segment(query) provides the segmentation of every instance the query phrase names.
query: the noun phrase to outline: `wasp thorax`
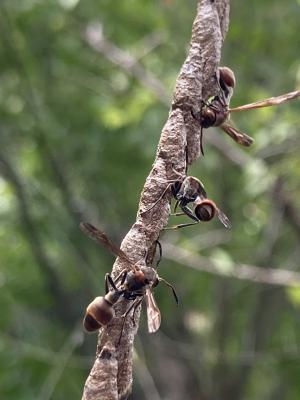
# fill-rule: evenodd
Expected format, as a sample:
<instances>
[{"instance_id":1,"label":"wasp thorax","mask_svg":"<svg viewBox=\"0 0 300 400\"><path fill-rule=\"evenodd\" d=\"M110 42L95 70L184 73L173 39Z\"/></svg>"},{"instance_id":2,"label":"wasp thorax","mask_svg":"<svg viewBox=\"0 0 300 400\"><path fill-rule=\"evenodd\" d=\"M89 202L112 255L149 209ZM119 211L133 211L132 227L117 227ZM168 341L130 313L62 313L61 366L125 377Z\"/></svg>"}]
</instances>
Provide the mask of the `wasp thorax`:
<instances>
[{"instance_id":1,"label":"wasp thorax","mask_svg":"<svg viewBox=\"0 0 300 400\"><path fill-rule=\"evenodd\" d=\"M192 176L187 176L184 180L181 186L181 188L178 194L179 196L184 197L191 200L192 201L196 200L196 197L204 192L204 187L201 181L198 179ZM177 199L179 199L178 196Z\"/></svg>"},{"instance_id":2,"label":"wasp thorax","mask_svg":"<svg viewBox=\"0 0 300 400\"><path fill-rule=\"evenodd\" d=\"M234 88L235 84L235 76L233 72L230 68L226 67L219 67L220 80L220 84L224 89L224 85L226 87Z\"/></svg>"},{"instance_id":3,"label":"wasp thorax","mask_svg":"<svg viewBox=\"0 0 300 400\"><path fill-rule=\"evenodd\" d=\"M195 214L199 220L204 222L209 221L215 216L216 208L215 204L210 200L206 199L208 200L203 200L197 203L194 210Z\"/></svg>"},{"instance_id":4,"label":"wasp thorax","mask_svg":"<svg viewBox=\"0 0 300 400\"><path fill-rule=\"evenodd\" d=\"M149 282L147 278L142 270L138 270L136 271L130 271L127 275L126 281L125 284L126 290L132 292L143 289L145 286L149 284Z\"/></svg>"},{"instance_id":5,"label":"wasp thorax","mask_svg":"<svg viewBox=\"0 0 300 400\"><path fill-rule=\"evenodd\" d=\"M85 329L89 332L94 331L98 329L102 326L107 325L111 321L115 314L115 312L111 304L103 297L96 297L93 302L88 305L84 319L83 324Z\"/></svg>"}]
</instances>

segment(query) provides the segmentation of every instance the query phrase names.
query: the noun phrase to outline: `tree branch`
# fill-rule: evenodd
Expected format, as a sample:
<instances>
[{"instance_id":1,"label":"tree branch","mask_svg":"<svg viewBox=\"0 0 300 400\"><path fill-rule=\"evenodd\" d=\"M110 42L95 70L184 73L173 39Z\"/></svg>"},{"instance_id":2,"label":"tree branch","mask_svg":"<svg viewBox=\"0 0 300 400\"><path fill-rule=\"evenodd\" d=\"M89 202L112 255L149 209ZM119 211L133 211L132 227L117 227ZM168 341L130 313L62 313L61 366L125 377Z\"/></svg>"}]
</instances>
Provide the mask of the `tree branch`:
<instances>
[{"instance_id":1,"label":"tree branch","mask_svg":"<svg viewBox=\"0 0 300 400\"><path fill-rule=\"evenodd\" d=\"M274 287L266 291L264 285L256 288L255 292L256 304L253 310L249 314L248 325L245 331L243 348L249 353L263 352L269 341L274 331L276 331L281 311L286 305L286 297L282 288ZM260 247L256 252L256 258L258 262L268 268L268 265L274 263L274 249L280 234L283 221L283 209L280 203L272 212L264 231L264 238ZM224 369L221 374L225 383L219 387L220 392L215 399L223 398L238 399L243 397L245 392L247 383L254 364L242 364L233 368L232 372L228 374L228 368ZM271 202L273 202L277 196L277 189L275 183L270 193ZM275 308L276 312L272 312Z\"/></svg>"},{"instance_id":2,"label":"tree branch","mask_svg":"<svg viewBox=\"0 0 300 400\"><path fill-rule=\"evenodd\" d=\"M72 317L70 308L63 306L69 304L68 298L55 271L55 269L46 253L32 217L28 200L24 188L24 184L11 164L4 154L0 151L0 174L10 183L14 190L18 204L21 224L24 231L24 236L27 240L38 266L46 277L45 282L55 302L59 317L64 322L72 320Z\"/></svg>"},{"instance_id":3,"label":"tree branch","mask_svg":"<svg viewBox=\"0 0 300 400\"><path fill-rule=\"evenodd\" d=\"M180 172L185 172L186 154L187 149L189 164L199 157L200 151L200 126L191 116L191 108L199 111L202 98L206 98L218 91L215 75L220 61L221 48L228 24L229 6L229 0L203 0L198 3L197 14L193 25L191 45L187 58L182 68L176 83L176 87L172 102L173 106L162 132L154 165L146 181L141 197L136 221L122 242L121 248L134 260L138 261L152 247L160 232L167 223L169 214L169 196L167 195L160 201L160 207L155 208L151 213L142 213L159 198L166 185L166 181L174 178L173 168ZM134 337L137 331L139 315L134 323L129 317L126 320L121 343L117 346L121 328L122 319L116 318L100 332L95 363L85 385L83 396L83 400L109 400L126 399L131 391L132 381L132 354ZM113 267L113 274L116 274L126 267L118 258ZM116 308L116 314L120 315L125 310L127 303L123 300Z\"/></svg>"},{"instance_id":4,"label":"tree branch","mask_svg":"<svg viewBox=\"0 0 300 400\"><path fill-rule=\"evenodd\" d=\"M291 270L281 269L276 269L269 266L265 268L252 265L233 263L225 268L209 258L194 254L189 251L169 243L163 243L164 257L173 261L181 262L186 266L202 272L218 275L223 277L232 278L249 281L255 283L265 284L278 286L299 287L300 283L300 273Z\"/></svg>"},{"instance_id":5,"label":"tree branch","mask_svg":"<svg viewBox=\"0 0 300 400\"><path fill-rule=\"evenodd\" d=\"M106 39L103 33L103 29L101 23L88 24L85 34L85 38L88 44L96 51L105 55L106 58L114 64L117 65L123 69L130 75L134 77L146 87L152 91L165 105L169 106L169 97L160 81L151 73L144 68L131 54L118 47L113 43Z\"/></svg>"}]
</instances>

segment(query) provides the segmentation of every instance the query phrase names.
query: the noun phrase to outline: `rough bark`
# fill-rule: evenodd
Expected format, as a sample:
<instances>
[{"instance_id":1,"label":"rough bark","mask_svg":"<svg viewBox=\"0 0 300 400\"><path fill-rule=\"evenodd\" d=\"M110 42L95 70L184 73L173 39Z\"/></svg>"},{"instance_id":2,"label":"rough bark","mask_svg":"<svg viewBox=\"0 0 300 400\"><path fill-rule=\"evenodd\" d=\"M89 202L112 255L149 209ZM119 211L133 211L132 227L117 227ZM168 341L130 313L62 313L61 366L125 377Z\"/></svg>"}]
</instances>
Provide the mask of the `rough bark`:
<instances>
[{"instance_id":1,"label":"rough bark","mask_svg":"<svg viewBox=\"0 0 300 400\"><path fill-rule=\"evenodd\" d=\"M215 76L220 60L221 49L228 25L229 19L229 0L203 0L198 2L196 17L193 25L190 49L177 80L171 108L168 119L162 131L155 161L147 179L142 192L136 221L122 242L121 248L127 253L134 262L140 260L146 252L153 248L153 244L168 221L170 195L166 195L160 202L159 207L155 207L150 213L141 213L156 202L166 186L166 181L177 177L174 173L174 169L180 173L185 171L186 153L187 149L189 165L200 156L200 125L191 117L191 107L196 111L200 110L201 100L217 93L218 88ZM109 400L126 399L131 391L132 381L132 358L134 338L138 328L139 314L134 322L130 317L126 319L121 342L117 346L123 319L114 318L112 322L99 333L98 344L95 363L86 381L82 399L87 400ZM118 274L125 266L122 260L117 259L113 267L113 275ZM127 305L125 301L117 303L116 312L117 317L123 313Z\"/></svg>"}]
</instances>

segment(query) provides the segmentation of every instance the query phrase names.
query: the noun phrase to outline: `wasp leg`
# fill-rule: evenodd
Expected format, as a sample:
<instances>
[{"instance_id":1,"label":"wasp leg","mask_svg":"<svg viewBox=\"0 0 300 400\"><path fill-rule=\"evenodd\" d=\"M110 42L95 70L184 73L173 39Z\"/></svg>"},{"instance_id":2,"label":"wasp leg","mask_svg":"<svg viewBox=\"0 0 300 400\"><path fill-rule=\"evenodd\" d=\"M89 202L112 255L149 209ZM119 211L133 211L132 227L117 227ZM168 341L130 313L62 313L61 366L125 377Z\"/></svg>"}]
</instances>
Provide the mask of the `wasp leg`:
<instances>
[{"instance_id":1,"label":"wasp leg","mask_svg":"<svg viewBox=\"0 0 300 400\"><path fill-rule=\"evenodd\" d=\"M121 317L122 318L126 318L126 317L135 305L135 304L141 300L139 297L137 300L137 296L140 297L144 298L144 294L139 293L134 295L136 297L128 298L125 299L129 300L134 300L133 303L132 303Z\"/></svg>"},{"instance_id":2,"label":"wasp leg","mask_svg":"<svg viewBox=\"0 0 300 400\"><path fill-rule=\"evenodd\" d=\"M203 141L203 127L201 124L200 133L200 149L203 156L204 157Z\"/></svg>"},{"instance_id":3,"label":"wasp leg","mask_svg":"<svg viewBox=\"0 0 300 400\"><path fill-rule=\"evenodd\" d=\"M126 318L130 311L140 303L143 299L144 295L143 295L142 299L135 299L128 309L127 308L126 312L120 317L124 319L123 320L122 326L119 338L117 345L119 346L119 345L121 341L122 336L125 324Z\"/></svg>"},{"instance_id":4,"label":"wasp leg","mask_svg":"<svg viewBox=\"0 0 300 400\"><path fill-rule=\"evenodd\" d=\"M142 302L144 298L144 295L142 298L137 301L133 308L134 308L132 318L133 324L135 321L135 314L138 307Z\"/></svg>"},{"instance_id":5,"label":"wasp leg","mask_svg":"<svg viewBox=\"0 0 300 400\"><path fill-rule=\"evenodd\" d=\"M189 207L185 205L186 206L181 206L181 208L184 214L185 214L190 218L193 220L198 222L199 221L197 217L195 216L193 212Z\"/></svg>"},{"instance_id":6,"label":"wasp leg","mask_svg":"<svg viewBox=\"0 0 300 400\"><path fill-rule=\"evenodd\" d=\"M182 212L177 212L175 213L171 213L170 216L179 216L186 215L186 213Z\"/></svg>"},{"instance_id":7,"label":"wasp leg","mask_svg":"<svg viewBox=\"0 0 300 400\"><path fill-rule=\"evenodd\" d=\"M109 283L113 289L117 291L118 290L116 286L114 281L110 275L111 274L106 273L105 276L105 289L106 295L109 291Z\"/></svg>"},{"instance_id":8,"label":"wasp leg","mask_svg":"<svg viewBox=\"0 0 300 400\"><path fill-rule=\"evenodd\" d=\"M120 286L123 285L126 279L128 272L129 271L125 269L120 272L120 273L114 280L115 286L120 280Z\"/></svg>"},{"instance_id":9,"label":"wasp leg","mask_svg":"<svg viewBox=\"0 0 300 400\"><path fill-rule=\"evenodd\" d=\"M141 215L142 215L148 212L153 209L164 196L165 194L174 182L172 181L171 181L164 190L156 202L150 207L146 210L142 212L141 211Z\"/></svg>"},{"instance_id":10,"label":"wasp leg","mask_svg":"<svg viewBox=\"0 0 300 400\"><path fill-rule=\"evenodd\" d=\"M196 222L191 223L181 224L169 227L164 228L164 230L176 229L184 227L193 225L199 223L199 222L198 218L194 215L192 210L187 206L181 206L182 212L173 214L171 214L175 216L186 215L194 221Z\"/></svg>"},{"instance_id":11,"label":"wasp leg","mask_svg":"<svg viewBox=\"0 0 300 400\"><path fill-rule=\"evenodd\" d=\"M127 300L134 300L138 297L142 295L142 294L134 292L127 292L125 293L124 294L124 298ZM125 314L121 315L124 316L124 315Z\"/></svg>"},{"instance_id":12,"label":"wasp leg","mask_svg":"<svg viewBox=\"0 0 300 400\"><path fill-rule=\"evenodd\" d=\"M187 216L195 221L198 221L198 218L194 215L192 210L187 206L181 206L179 207L183 210L180 212L172 213L169 215L174 216L178 216L187 215Z\"/></svg>"},{"instance_id":13,"label":"wasp leg","mask_svg":"<svg viewBox=\"0 0 300 400\"><path fill-rule=\"evenodd\" d=\"M179 179L181 179L186 175L184 175L176 170L174 167L174 163L172 163L171 170L172 168L172 172L174 172L174 174L178 176ZM178 179L176 181L175 179L173 180L168 181L171 182L175 183Z\"/></svg>"},{"instance_id":14,"label":"wasp leg","mask_svg":"<svg viewBox=\"0 0 300 400\"><path fill-rule=\"evenodd\" d=\"M164 230L180 229L181 228L191 226L199 223L201 221L197 221L197 222L188 223L176 225L169 227L164 228Z\"/></svg>"},{"instance_id":15,"label":"wasp leg","mask_svg":"<svg viewBox=\"0 0 300 400\"><path fill-rule=\"evenodd\" d=\"M109 274L107 274L109 273L105 274L105 293L106 295L109 291L108 278Z\"/></svg>"},{"instance_id":16,"label":"wasp leg","mask_svg":"<svg viewBox=\"0 0 300 400\"><path fill-rule=\"evenodd\" d=\"M170 215L174 215L176 212L179 202L179 200L176 200L173 211L173 214Z\"/></svg>"},{"instance_id":17,"label":"wasp leg","mask_svg":"<svg viewBox=\"0 0 300 400\"><path fill-rule=\"evenodd\" d=\"M181 206L182 212L183 213L177 213L174 215L186 215L194 221L196 222L190 223L181 224L169 227L164 228L164 230L177 229L189 226L191 226L200 222L197 217L193 214L192 210L187 206Z\"/></svg>"},{"instance_id":18,"label":"wasp leg","mask_svg":"<svg viewBox=\"0 0 300 400\"><path fill-rule=\"evenodd\" d=\"M189 161L188 158L188 147L186 144L185 149L185 176L187 176L188 168Z\"/></svg>"}]
</instances>

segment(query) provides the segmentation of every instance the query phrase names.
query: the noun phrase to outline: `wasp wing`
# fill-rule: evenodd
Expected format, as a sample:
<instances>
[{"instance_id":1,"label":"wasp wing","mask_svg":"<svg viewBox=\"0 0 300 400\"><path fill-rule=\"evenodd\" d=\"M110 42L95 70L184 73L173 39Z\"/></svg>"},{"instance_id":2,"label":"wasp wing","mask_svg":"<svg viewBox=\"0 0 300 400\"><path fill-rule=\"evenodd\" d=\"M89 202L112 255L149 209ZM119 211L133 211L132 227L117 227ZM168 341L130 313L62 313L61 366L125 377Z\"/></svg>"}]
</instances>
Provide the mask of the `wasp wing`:
<instances>
[{"instance_id":1,"label":"wasp wing","mask_svg":"<svg viewBox=\"0 0 300 400\"><path fill-rule=\"evenodd\" d=\"M202 199L207 199L207 197L208 197L206 192L204 188L204 186L200 180L201 184L199 187L199 189L198 196Z\"/></svg>"},{"instance_id":2,"label":"wasp wing","mask_svg":"<svg viewBox=\"0 0 300 400\"><path fill-rule=\"evenodd\" d=\"M148 328L149 333L153 333L157 331L159 329L161 322L161 314L153 295L150 289L148 288L146 289L145 298L147 312L147 316Z\"/></svg>"},{"instance_id":3,"label":"wasp wing","mask_svg":"<svg viewBox=\"0 0 300 400\"><path fill-rule=\"evenodd\" d=\"M237 143L244 146L249 147L254 141L255 140L246 134L240 131L235 128L230 124L227 122L225 122L219 127L227 134Z\"/></svg>"},{"instance_id":4,"label":"wasp wing","mask_svg":"<svg viewBox=\"0 0 300 400\"><path fill-rule=\"evenodd\" d=\"M263 100L248 104L230 109L229 108L229 112L236 112L245 110L249 110L259 108L267 107L281 104L298 97L300 96L300 90L299 90L297 91L296 91L285 94L275 97L273 97Z\"/></svg>"},{"instance_id":5,"label":"wasp wing","mask_svg":"<svg viewBox=\"0 0 300 400\"><path fill-rule=\"evenodd\" d=\"M80 228L85 234L98 243L104 246L114 255L121 258L122 259L132 265L132 263L126 255L120 248L110 241L110 240L106 235L106 234L91 224L86 222L81 222L80 224Z\"/></svg>"},{"instance_id":6,"label":"wasp wing","mask_svg":"<svg viewBox=\"0 0 300 400\"><path fill-rule=\"evenodd\" d=\"M231 223L228 217L218 208L217 209L217 215L219 219L224 226L229 229L232 227Z\"/></svg>"}]
</instances>

